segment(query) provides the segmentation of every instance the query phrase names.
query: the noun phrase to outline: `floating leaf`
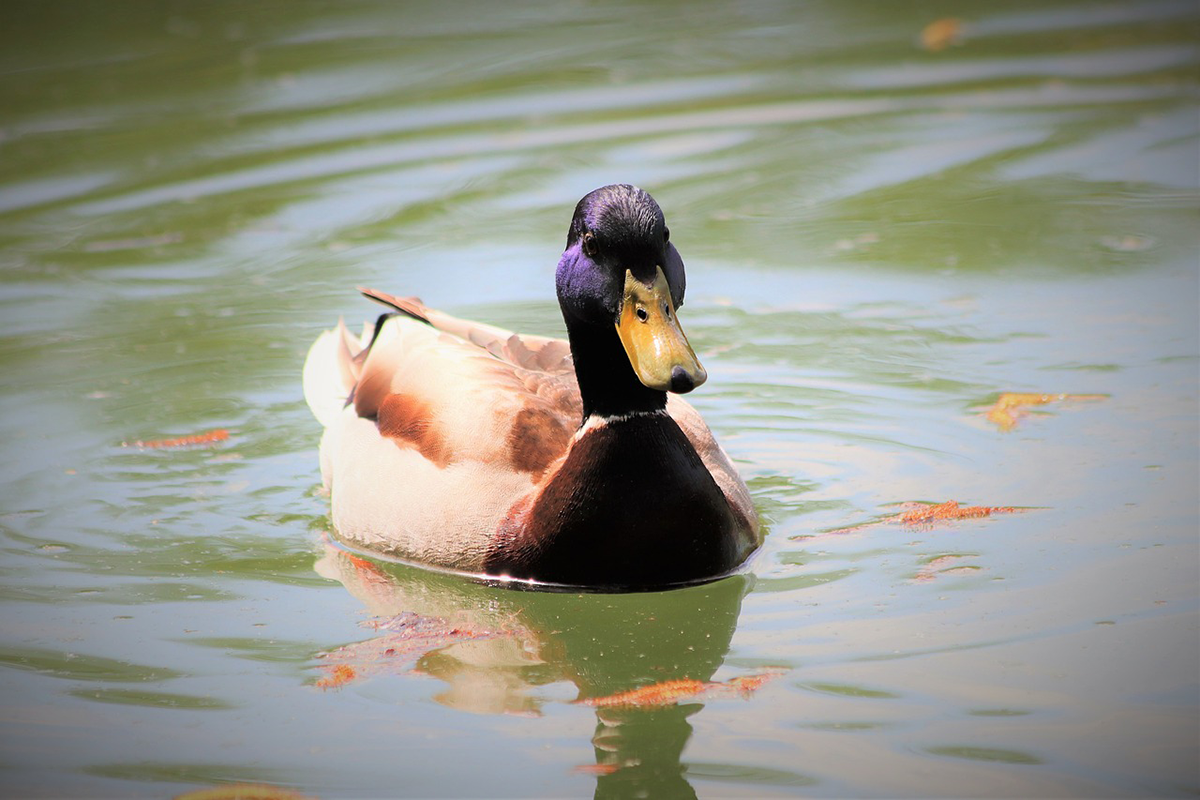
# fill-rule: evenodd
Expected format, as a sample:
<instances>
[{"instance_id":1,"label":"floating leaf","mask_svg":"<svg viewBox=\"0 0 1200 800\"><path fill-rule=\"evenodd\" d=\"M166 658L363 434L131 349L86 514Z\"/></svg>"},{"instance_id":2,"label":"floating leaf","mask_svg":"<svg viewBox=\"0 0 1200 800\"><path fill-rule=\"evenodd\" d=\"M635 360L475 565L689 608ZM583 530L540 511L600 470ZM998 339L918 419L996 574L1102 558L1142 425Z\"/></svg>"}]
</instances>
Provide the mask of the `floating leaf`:
<instances>
[{"instance_id":1,"label":"floating leaf","mask_svg":"<svg viewBox=\"0 0 1200 800\"><path fill-rule=\"evenodd\" d=\"M598 698L587 698L578 702L594 707L652 707L672 705L682 701L703 697L737 695L747 697L770 680L781 675L784 671L770 671L756 675L737 677L725 682L702 681L688 678L670 680Z\"/></svg>"},{"instance_id":2,"label":"floating leaf","mask_svg":"<svg viewBox=\"0 0 1200 800\"><path fill-rule=\"evenodd\" d=\"M1028 414L1028 407L1064 401L1104 400L1104 395L1045 394L1006 392L1001 394L994 404L985 411L985 417L1003 431L1012 431L1020 420Z\"/></svg>"},{"instance_id":3,"label":"floating leaf","mask_svg":"<svg viewBox=\"0 0 1200 800\"><path fill-rule=\"evenodd\" d=\"M357 674L353 667L345 664L338 664L329 669L327 675L316 682L315 686L322 689L338 688L350 682L356 678Z\"/></svg>"},{"instance_id":4,"label":"floating leaf","mask_svg":"<svg viewBox=\"0 0 1200 800\"><path fill-rule=\"evenodd\" d=\"M175 800L314 800L311 796L305 795L293 790L264 784L254 784L237 783L196 790L176 796Z\"/></svg>"},{"instance_id":5,"label":"floating leaf","mask_svg":"<svg viewBox=\"0 0 1200 800\"><path fill-rule=\"evenodd\" d=\"M622 765L617 763L596 763L592 764L584 764L573 767L572 771L577 773L600 776L613 774L622 768Z\"/></svg>"},{"instance_id":6,"label":"floating leaf","mask_svg":"<svg viewBox=\"0 0 1200 800\"><path fill-rule=\"evenodd\" d=\"M158 449L183 447L187 446L211 444L229 439L229 432L225 429L215 429L207 432L177 437L152 440L136 440L130 445L123 442L123 446L132 446L142 448Z\"/></svg>"},{"instance_id":7,"label":"floating leaf","mask_svg":"<svg viewBox=\"0 0 1200 800\"><path fill-rule=\"evenodd\" d=\"M917 506L886 519L883 521L897 521L908 525L930 524L943 521L986 517L995 514L1016 512L1020 509L1014 507L962 506L954 500L941 503L913 504Z\"/></svg>"},{"instance_id":8,"label":"floating leaf","mask_svg":"<svg viewBox=\"0 0 1200 800\"><path fill-rule=\"evenodd\" d=\"M959 18L940 18L930 23L923 28L920 35L921 46L926 50L932 52L938 52L951 45L961 44L962 39L963 23Z\"/></svg>"},{"instance_id":9,"label":"floating leaf","mask_svg":"<svg viewBox=\"0 0 1200 800\"><path fill-rule=\"evenodd\" d=\"M870 527L891 523L899 523L915 526L919 525L928 526L941 522L987 517L994 514L1017 513L1027 509L1010 506L997 507L985 506L962 506L956 501L946 501L941 503L923 502L912 502L899 504L907 509L899 513L882 516L867 522L824 531L822 535L851 533Z\"/></svg>"},{"instance_id":10,"label":"floating leaf","mask_svg":"<svg viewBox=\"0 0 1200 800\"><path fill-rule=\"evenodd\" d=\"M582 700L583 704L595 707L632 706L660 706L671 705L683 700L694 698L704 693L717 684L693 679L674 679L598 698L590 698Z\"/></svg>"}]
</instances>

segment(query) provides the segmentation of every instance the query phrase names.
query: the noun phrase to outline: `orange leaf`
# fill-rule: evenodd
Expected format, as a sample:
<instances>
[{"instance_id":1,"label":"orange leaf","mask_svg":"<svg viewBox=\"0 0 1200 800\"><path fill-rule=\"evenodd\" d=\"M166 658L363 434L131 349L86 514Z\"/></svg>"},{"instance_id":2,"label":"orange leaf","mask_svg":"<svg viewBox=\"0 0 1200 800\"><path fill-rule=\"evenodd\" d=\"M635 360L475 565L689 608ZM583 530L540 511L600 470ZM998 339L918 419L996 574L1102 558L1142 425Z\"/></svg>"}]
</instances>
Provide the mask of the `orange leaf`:
<instances>
[{"instance_id":1,"label":"orange leaf","mask_svg":"<svg viewBox=\"0 0 1200 800\"><path fill-rule=\"evenodd\" d=\"M311 797L289 789L275 786L260 784L235 783L226 785L190 791L177 796L174 800L314 800Z\"/></svg>"},{"instance_id":2,"label":"orange leaf","mask_svg":"<svg viewBox=\"0 0 1200 800\"><path fill-rule=\"evenodd\" d=\"M768 681L784 673L782 669L756 675L737 677L725 682L710 682L687 678L670 680L598 698L587 698L578 702L595 707L652 707L672 705L682 701L707 695L736 694L747 697Z\"/></svg>"},{"instance_id":3,"label":"orange leaf","mask_svg":"<svg viewBox=\"0 0 1200 800\"><path fill-rule=\"evenodd\" d=\"M584 699L582 703L595 707L632 706L638 707L670 705L699 695L714 684L694 679L676 679L613 694L605 697Z\"/></svg>"},{"instance_id":4,"label":"orange leaf","mask_svg":"<svg viewBox=\"0 0 1200 800\"><path fill-rule=\"evenodd\" d=\"M197 434L178 437L153 440L138 440L133 442L133 446L152 449L171 448L214 443L228 439L230 433L225 429L217 429Z\"/></svg>"},{"instance_id":5,"label":"orange leaf","mask_svg":"<svg viewBox=\"0 0 1200 800\"><path fill-rule=\"evenodd\" d=\"M729 688L747 697L767 682L779 676L782 672L768 672L763 674L737 677L731 679L724 684Z\"/></svg>"},{"instance_id":6,"label":"orange leaf","mask_svg":"<svg viewBox=\"0 0 1200 800\"><path fill-rule=\"evenodd\" d=\"M1006 392L1001 394L994 404L985 411L985 417L1004 431L1009 431L1016 427L1019 420L1028 414L1027 408L1031 406L1044 405L1055 402L1073 400L1097 400L1104 399L1103 395L1046 394Z\"/></svg>"},{"instance_id":7,"label":"orange leaf","mask_svg":"<svg viewBox=\"0 0 1200 800\"><path fill-rule=\"evenodd\" d=\"M979 518L1004 513L1016 513L1027 509L1018 507L962 506L956 501L947 501L942 503L912 502L897 504L908 509L902 512L879 517L869 521L844 527L826 530L817 535L837 535L857 532L870 527L892 523L899 523L911 525L931 525L935 523L964 519ZM804 538L814 538L812 535Z\"/></svg>"},{"instance_id":8,"label":"orange leaf","mask_svg":"<svg viewBox=\"0 0 1200 800\"><path fill-rule=\"evenodd\" d=\"M594 775L607 775L615 773L621 768L621 764L611 763L596 763L594 764L588 764L578 765L572 768L572 772Z\"/></svg>"},{"instance_id":9,"label":"orange leaf","mask_svg":"<svg viewBox=\"0 0 1200 800\"><path fill-rule=\"evenodd\" d=\"M926 504L891 517L888 521L898 521L909 525L926 524L941 521L985 517L997 513L1013 513L1019 510L1014 507L961 506L955 501L947 501L939 504Z\"/></svg>"},{"instance_id":10,"label":"orange leaf","mask_svg":"<svg viewBox=\"0 0 1200 800\"><path fill-rule=\"evenodd\" d=\"M327 676L318 680L315 685L320 689L338 688L354 680L357 676L356 670L352 667L346 664L338 664L329 669Z\"/></svg>"},{"instance_id":11,"label":"orange leaf","mask_svg":"<svg viewBox=\"0 0 1200 800\"><path fill-rule=\"evenodd\" d=\"M954 18L942 18L930 23L923 28L920 35L921 46L926 50L932 52L938 52L953 44L957 44L961 41L962 29L963 25L961 20Z\"/></svg>"}]
</instances>

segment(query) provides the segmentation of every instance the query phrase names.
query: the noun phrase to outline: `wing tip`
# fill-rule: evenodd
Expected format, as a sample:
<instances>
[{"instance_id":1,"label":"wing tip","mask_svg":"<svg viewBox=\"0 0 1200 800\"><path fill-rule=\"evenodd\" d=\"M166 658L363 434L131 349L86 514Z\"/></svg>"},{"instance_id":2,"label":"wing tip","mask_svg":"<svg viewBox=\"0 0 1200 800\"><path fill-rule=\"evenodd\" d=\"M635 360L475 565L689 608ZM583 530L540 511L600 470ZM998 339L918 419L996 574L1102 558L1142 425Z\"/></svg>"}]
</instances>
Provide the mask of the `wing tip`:
<instances>
[{"instance_id":1,"label":"wing tip","mask_svg":"<svg viewBox=\"0 0 1200 800\"><path fill-rule=\"evenodd\" d=\"M433 325L428 316L429 310L418 297L400 297L365 286L355 287L364 297L393 309L424 323Z\"/></svg>"}]
</instances>

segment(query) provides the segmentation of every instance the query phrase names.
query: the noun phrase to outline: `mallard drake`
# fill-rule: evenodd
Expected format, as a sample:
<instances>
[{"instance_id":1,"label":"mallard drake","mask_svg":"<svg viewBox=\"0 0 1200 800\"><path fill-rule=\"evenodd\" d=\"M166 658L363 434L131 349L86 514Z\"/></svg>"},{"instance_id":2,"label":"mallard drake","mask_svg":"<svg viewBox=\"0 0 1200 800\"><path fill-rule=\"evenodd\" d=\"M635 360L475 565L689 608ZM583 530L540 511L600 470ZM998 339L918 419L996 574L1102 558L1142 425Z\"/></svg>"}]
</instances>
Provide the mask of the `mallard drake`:
<instances>
[{"instance_id":1,"label":"mallard drake","mask_svg":"<svg viewBox=\"0 0 1200 800\"><path fill-rule=\"evenodd\" d=\"M304 368L305 398L325 430L319 447L323 481L330 495L336 536L351 546L436 568L551 584L614 589L654 588L702 581L726 574L742 563L761 541L757 518L746 486L696 410L679 396L702 384L707 378L675 316L685 297L685 271L659 206L647 192L629 185L611 185L590 192L577 204L555 275L568 340L518 334L435 311L417 300L360 288L361 293L391 309L355 338L343 324L322 334L311 347Z\"/></svg>"}]
</instances>

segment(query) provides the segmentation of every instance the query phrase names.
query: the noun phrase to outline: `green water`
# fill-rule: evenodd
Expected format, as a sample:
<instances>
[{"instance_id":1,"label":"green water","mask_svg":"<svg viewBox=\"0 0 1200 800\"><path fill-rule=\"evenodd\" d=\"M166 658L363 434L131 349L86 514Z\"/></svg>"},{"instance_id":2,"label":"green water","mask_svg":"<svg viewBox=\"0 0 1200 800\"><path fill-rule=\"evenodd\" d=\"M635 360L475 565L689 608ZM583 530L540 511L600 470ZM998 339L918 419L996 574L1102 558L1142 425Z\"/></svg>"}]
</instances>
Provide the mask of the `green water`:
<instances>
[{"instance_id":1,"label":"green water","mask_svg":"<svg viewBox=\"0 0 1200 800\"><path fill-rule=\"evenodd\" d=\"M1188 2L840 3L6 3L0 13L0 788L4 796L167 796L216 784L264 781L319 797L1158 796L1200 792L1200 320L1200 10ZM711 377L692 397L748 480L769 536L743 576L666 594L610 596L516 592L393 565L371 566L327 545L328 501L318 491L317 428L300 395L302 357L320 329L376 313L352 288L366 283L509 328L561 333L551 279L574 203L594 186L636 182L659 199L690 274L684 324ZM573 702L677 678L723 681L786 669L747 698L717 693L657 709L597 709ZM927 526L891 523L845 530L920 500L1028 508L1020 513ZM1005 432L983 414L1008 391L1101 396L1038 406ZM217 429L231 437L210 447L144 449L121 444ZM959 41L933 53L919 44L922 27L948 15L963 19ZM477 638L403 639L405 620L435 620ZM337 659L357 665L358 679L319 689Z\"/></svg>"}]
</instances>

